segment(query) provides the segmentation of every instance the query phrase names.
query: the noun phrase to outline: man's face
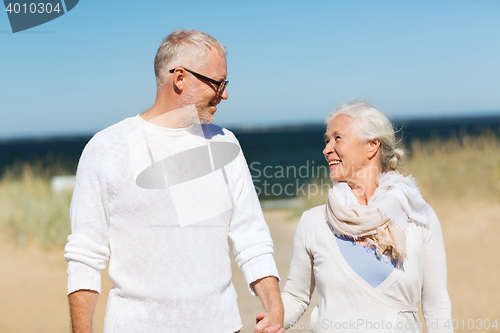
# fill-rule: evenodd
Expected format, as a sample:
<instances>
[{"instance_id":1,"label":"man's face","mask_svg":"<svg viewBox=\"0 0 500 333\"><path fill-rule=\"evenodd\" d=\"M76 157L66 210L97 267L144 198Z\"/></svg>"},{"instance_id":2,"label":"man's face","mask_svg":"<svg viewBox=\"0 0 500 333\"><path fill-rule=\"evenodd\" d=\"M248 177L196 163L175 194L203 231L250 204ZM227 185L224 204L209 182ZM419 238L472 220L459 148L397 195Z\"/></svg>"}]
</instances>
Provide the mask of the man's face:
<instances>
[{"instance_id":1,"label":"man's face","mask_svg":"<svg viewBox=\"0 0 500 333\"><path fill-rule=\"evenodd\" d=\"M189 91L194 95L192 97L195 103L199 118L201 123L207 124L212 122L218 105L223 99L225 100L229 97L226 89L220 94L217 93L217 87L213 84L197 78L194 75L187 73L193 83L193 90ZM208 66L204 69L196 72L220 82L226 79L227 75L227 63L225 57L219 53L216 49L208 50L207 58Z\"/></svg>"}]
</instances>

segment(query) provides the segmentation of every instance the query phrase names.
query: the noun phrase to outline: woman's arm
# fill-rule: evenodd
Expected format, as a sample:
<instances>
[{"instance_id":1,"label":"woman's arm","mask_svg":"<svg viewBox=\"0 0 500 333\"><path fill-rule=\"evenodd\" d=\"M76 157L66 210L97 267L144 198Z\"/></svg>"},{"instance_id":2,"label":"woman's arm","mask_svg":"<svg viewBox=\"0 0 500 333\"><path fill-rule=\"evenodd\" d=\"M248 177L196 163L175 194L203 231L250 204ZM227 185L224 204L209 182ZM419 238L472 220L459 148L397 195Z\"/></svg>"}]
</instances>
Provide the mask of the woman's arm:
<instances>
[{"instance_id":1,"label":"woman's arm","mask_svg":"<svg viewBox=\"0 0 500 333\"><path fill-rule=\"evenodd\" d=\"M306 310L309 305L315 286L315 280L313 272L313 256L309 253L306 241L306 228L304 228L305 223L303 215L296 229L293 244L293 249L291 262L287 281L282 293L282 298L285 311L284 324L284 328L287 329L299 320Z\"/></svg>"},{"instance_id":2,"label":"woman's arm","mask_svg":"<svg viewBox=\"0 0 500 333\"><path fill-rule=\"evenodd\" d=\"M424 265L422 295L422 309L426 324L428 333L441 332L453 332L453 325L451 317L451 305L447 289L447 274L446 257L441 226L437 217L433 211L431 214L430 228L427 233L427 237L424 240Z\"/></svg>"}]
</instances>

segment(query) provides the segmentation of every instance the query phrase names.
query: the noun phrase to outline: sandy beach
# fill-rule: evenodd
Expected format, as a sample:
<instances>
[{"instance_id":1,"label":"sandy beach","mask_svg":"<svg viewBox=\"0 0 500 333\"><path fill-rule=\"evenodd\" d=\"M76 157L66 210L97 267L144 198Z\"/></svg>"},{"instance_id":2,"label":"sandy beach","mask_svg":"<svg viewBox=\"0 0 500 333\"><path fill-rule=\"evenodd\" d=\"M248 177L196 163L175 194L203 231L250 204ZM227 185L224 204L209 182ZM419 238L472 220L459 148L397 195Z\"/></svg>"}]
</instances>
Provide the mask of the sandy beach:
<instances>
[{"instance_id":1,"label":"sandy beach","mask_svg":"<svg viewBox=\"0 0 500 333\"><path fill-rule=\"evenodd\" d=\"M500 230L500 203L476 202L439 202L431 203L441 220L448 260L448 287L452 303L453 317L455 321L456 332L500 332L500 329L491 328L495 320L500 324L500 303L498 303L500 274L500 243L495 239ZM0 333L49 333L69 332L69 320L66 290L66 264L63 258L64 251L60 248L47 251L33 245L19 247L3 234L0 244L0 265L2 269L0 280L3 291L0 304ZM265 211L265 216L275 243L275 257L282 280L281 287L286 280L294 230L300 216L294 216L290 210ZM238 300L243 324L242 333L253 332L253 324L256 313L262 309L259 299L250 295L241 272L233 264L233 281L239 296ZM94 332L102 332L106 298L111 285L104 270L103 275L103 290L99 300L94 318ZM305 325L309 319L310 309L300 321ZM292 329L287 332L308 332L306 329ZM487 319L491 327L486 329Z\"/></svg>"}]
</instances>

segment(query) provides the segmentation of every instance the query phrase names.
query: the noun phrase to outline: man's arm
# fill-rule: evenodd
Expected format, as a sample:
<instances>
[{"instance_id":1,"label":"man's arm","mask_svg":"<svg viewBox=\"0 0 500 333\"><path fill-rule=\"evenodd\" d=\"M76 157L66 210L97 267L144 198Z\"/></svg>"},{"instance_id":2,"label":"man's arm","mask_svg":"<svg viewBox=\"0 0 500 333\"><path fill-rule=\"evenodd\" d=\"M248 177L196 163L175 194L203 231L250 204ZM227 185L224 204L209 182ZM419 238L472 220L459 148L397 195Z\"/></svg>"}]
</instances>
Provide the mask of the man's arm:
<instances>
[{"instance_id":1,"label":"man's arm","mask_svg":"<svg viewBox=\"0 0 500 333\"><path fill-rule=\"evenodd\" d=\"M261 279L257 280L251 284L252 287L260 298L267 314L258 314L255 327L255 333L262 333L267 326L266 332L277 332L281 333L284 332L283 327L284 310L279 290L278 279L272 275Z\"/></svg>"},{"instance_id":2,"label":"man's arm","mask_svg":"<svg viewBox=\"0 0 500 333\"><path fill-rule=\"evenodd\" d=\"M109 223L109 199L108 195L110 191L108 187L108 151L98 135L96 135L88 142L83 151L77 169L75 185L70 208L71 228L72 232L67 239L65 259L68 263L68 295L73 333L87 332L91 332L92 318L101 286L101 271L105 268L110 256L108 227Z\"/></svg>"},{"instance_id":3,"label":"man's arm","mask_svg":"<svg viewBox=\"0 0 500 333\"><path fill-rule=\"evenodd\" d=\"M92 319L98 298L99 293L97 291L89 290L78 290L68 295L69 301L71 321L72 333L91 333L92 327Z\"/></svg>"}]
</instances>

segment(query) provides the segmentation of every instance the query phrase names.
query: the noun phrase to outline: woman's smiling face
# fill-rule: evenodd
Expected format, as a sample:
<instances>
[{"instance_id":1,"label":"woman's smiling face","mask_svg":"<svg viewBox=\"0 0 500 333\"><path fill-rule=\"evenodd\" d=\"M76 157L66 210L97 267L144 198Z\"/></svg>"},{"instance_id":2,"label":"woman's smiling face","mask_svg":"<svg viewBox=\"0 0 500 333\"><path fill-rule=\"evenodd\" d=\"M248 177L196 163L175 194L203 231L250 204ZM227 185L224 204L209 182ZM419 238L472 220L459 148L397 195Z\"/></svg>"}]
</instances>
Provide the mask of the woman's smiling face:
<instances>
[{"instance_id":1,"label":"woman's smiling face","mask_svg":"<svg viewBox=\"0 0 500 333\"><path fill-rule=\"evenodd\" d=\"M325 141L326 145L323 153L329 165L330 173L330 177L333 182L341 182L354 183L367 172L366 168L369 167L369 151L370 143L364 142L358 136L353 125L354 120L348 116L344 115L339 115L332 120L328 126L325 135Z\"/></svg>"}]
</instances>

